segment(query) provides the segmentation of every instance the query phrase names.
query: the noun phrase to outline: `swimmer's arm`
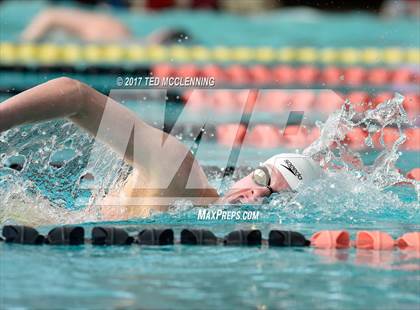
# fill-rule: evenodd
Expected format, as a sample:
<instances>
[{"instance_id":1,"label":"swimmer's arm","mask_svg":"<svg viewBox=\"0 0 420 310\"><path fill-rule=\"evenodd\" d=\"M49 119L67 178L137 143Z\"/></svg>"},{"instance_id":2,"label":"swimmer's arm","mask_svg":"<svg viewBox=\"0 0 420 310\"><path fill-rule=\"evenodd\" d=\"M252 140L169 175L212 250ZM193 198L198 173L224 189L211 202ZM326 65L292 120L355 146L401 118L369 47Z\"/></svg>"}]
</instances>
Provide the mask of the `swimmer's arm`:
<instances>
[{"instance_id":1,"label":"swimmer's arm","mask_svg":"<svg viewBox=\"0 0 420 310\"><path fill-rule=\"evenodd\" d=\"M124 39L130 35L129 30L117 20L109 16L73 9L59 8L61 9L49 9L44 11L37 16L33 20L22 33L22 40L34 41L43 39L50 31L57 30L61 30L77 37L83 40L90 41L102 41Z\"/></svg>"},{"instance_id":2,"label":"swimmer's arm","mask_svg":"<svg viewBox=\"0 0 420 310\"><path fill-rule=\"evenodd\" d=\"M185 167L192 166L192 170L182 169L174 176L173 182L174 186L168 194L179 194L186 190L183 186L187 180L189 185L193 184L192 188L203 189L203 194L210 192L211 194L218 195L210 186L203 170L184 144L174 137L145 123L130 110L112 99L100 93L88 86L75 80L64 77L52 80L21 93L0 104L0 132L22 124L42 121L59 118L68 118L96 137L100 125L104 133L97 137L109 145L127 161L143 171L145 175L151 177L155 183L159 184L167 182L168 177L173 177L173 164L179 162L179 158L185 159ZM131 124L136 131L128 137L126 124ZM101 124L106 107L107 115L111 117L111 121ZM161 149L162 141L164 141L165 148ZM129 140L126 144L120 142Z\"/></svg>"},{"instance_id":3,"label":"swimmer's arm","mask_svg":"<svg viewBox=\"0 0 420 310\"><path fill-rule=\"evenodd\" d=\"M4 131L19 125L58 118L70 117L79 114L84 104L82 101L84 95L83 84L71 79L63 77L46 82L23 92L6 100L0 104L0 132Z\"/></svg>"}]
</instances>

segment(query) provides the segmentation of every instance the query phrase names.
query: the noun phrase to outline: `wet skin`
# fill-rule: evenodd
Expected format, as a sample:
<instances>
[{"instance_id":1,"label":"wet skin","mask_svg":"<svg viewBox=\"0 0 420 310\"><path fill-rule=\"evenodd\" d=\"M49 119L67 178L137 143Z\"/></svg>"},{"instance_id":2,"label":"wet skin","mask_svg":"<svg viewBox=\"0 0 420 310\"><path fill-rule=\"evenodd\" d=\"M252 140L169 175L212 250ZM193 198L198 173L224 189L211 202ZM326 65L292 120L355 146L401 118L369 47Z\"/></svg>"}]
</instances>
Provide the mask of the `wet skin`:
<instances>
[{"instance_id":1,"label":"wet skin","mask_svg":"<svg viewBox=\"0 0 420 310\"><path fill-rule=\"evenodd\" d=\"M239 203L253 203L260 202L263 198L271 195L271 192L269 188L265 186L261 186L255 183L253 179L253 172L251 173L234 184L224 197L219 200L223 203L228 203L232 204ZM264 166L268 169L271 179L270 184L269 184L273 192L289 191L291 190L288 184L278 169L271 165L267 164Z\"/></svg>"}]
</instances>

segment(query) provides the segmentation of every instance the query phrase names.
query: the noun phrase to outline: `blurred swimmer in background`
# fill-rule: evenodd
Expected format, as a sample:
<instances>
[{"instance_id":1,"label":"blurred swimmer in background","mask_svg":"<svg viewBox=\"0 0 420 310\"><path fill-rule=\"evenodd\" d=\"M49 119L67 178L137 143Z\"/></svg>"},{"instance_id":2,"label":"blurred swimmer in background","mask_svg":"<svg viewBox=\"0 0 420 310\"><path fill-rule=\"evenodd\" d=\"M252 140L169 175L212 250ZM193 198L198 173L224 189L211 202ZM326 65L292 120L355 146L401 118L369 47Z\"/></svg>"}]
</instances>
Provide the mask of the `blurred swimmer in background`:
<instances>
[{"instance_id":1,"label":"blurred swimmer in background","mask_svg":"<svg viewBox=\"0 0 420 310\"><path fill-rule=\"evenodd\" d=\"M85 42L96 42L100 43L137 41L144 44L164 44L181 43L191 39L191 36L181 29L163 29L155 31L145 38L141 39L134 37L128 27L114 17L106 14L70 8L51 8L43 11L32 20L23 32L21 36L24 41L40 41L46 39L52 32L62 32L68 35Z\"/></svg>"}]
</instances>

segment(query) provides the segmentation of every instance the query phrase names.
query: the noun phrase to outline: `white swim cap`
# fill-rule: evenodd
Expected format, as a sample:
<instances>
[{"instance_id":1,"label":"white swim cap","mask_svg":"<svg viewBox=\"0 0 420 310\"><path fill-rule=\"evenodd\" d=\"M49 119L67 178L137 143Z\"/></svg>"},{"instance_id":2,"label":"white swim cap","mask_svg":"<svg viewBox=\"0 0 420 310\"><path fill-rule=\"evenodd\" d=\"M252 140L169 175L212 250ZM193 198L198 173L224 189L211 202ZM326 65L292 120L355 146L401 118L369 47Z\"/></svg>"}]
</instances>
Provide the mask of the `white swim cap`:
<instances>
[{"instance_id":1,"label":"white swim cap","mask_svg":"<svg viewBox=\"0 0 420 310\"><path fill-rule=\"evenodd\" d=\"M318 163L308 156L292 153L285 153L276 155L268 159L264 164L268 164L272 165L278 169L281 173L285 179L292 190L296 190L302 183L309 182L320 177L322 173L322 169Z\"/></svg>"}]
</instances>

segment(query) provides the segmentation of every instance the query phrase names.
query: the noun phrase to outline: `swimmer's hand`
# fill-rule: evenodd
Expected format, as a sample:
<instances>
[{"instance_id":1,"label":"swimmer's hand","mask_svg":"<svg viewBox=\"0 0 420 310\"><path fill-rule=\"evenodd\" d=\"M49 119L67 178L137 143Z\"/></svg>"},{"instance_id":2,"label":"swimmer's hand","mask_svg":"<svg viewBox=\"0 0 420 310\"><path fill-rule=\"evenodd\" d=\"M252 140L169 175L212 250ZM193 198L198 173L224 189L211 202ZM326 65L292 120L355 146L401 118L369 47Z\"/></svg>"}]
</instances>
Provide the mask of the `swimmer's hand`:
<instances>
[{"instance_id":1,"label":"swimmer's hand","mask_svg":"<svg viewBox=\"0 0 420 310\"><path fill-rule=\"evenodd\" d=\"M21 36L24 41L36 41L44 39L50 32L58 30L74 36L79 39L89 42L93 41L97 42L101 42L125 40L131 36L130 32L127 27L113 17L107 15L84 11L76 9L61 9L49 9L42 12L34 18L34 20L26 27Z\"/></svg>"}]
</instances>

